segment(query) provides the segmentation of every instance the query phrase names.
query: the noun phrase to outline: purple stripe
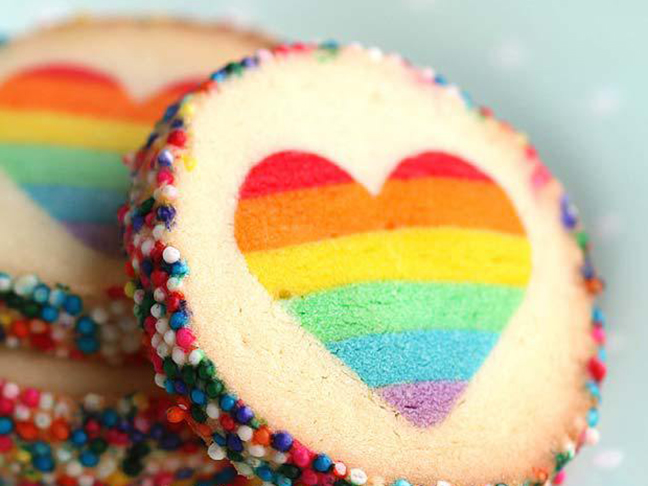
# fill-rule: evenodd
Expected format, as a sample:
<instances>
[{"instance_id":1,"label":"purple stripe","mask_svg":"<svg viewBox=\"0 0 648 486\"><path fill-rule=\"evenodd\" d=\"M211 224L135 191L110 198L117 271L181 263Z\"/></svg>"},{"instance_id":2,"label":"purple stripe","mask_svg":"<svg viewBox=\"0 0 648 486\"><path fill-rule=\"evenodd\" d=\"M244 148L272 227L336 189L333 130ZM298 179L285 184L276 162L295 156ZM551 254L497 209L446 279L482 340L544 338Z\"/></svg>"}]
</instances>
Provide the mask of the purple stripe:
<instances>
[{"instance_id":1,"label":"purple stripe","mask_svg":"<svg viewBox=\"0 0 648 486\"><path fill-rule=\"evenodd\" d=\"M467 386L467 381L427 381L415 383L392 385L377 389L381 396L407 419L417 427L427 427L440 423L452 409L456 402Z\"/></svg>"},{"instance_id":2,"label":"purple stripe","mask_svg":"<svg viewBox=\"0 0 648 486\"><path fill-rule=\"evenodd\" d=\"M88 246L94 249L111 256L117 256L121 255L119 236L119 230L116 224L87 223L71 222L61 222L70 233Z\"/></svg>"}]
</instances>

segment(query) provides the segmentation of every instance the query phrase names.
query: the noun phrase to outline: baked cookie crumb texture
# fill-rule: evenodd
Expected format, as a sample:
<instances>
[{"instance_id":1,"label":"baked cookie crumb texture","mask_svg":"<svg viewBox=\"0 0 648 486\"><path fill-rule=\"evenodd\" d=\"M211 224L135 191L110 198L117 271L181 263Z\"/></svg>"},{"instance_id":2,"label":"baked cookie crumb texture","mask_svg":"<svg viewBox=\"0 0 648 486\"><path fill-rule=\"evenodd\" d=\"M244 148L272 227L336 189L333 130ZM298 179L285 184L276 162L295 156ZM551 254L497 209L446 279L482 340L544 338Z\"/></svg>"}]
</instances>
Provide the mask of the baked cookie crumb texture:
<instances>
[{"instance_id":1,"label":"baked cookie crumb texture","mask_svg":"<svg viewBox=\"0 0 648 486\"><path fill-rule=\"evenodd\" d=\"M125 287L151 346L157 384L166 389L177 403L167 411L173 421L186 420L208 444L212 459L230 458L241 474L275 484L519 485L561 484L564 467L584 444L596 443L600 384L605 375L605 321L593 298L603 289L589 255L589 241L575 208L524 137L431 70L417 70L398 57L356 46L297 44L259 52L212 73L211 78L176 104L170 106L144 146L128 160L134 175L130 202L120 212L131 280ZM365 143L373 134L370 114L385 98L391 114L400 121L394 98L415 106L418 100L448 125L428 134L432 148L417 142L418 128L377 144L389 151L386 156ZM248 96L255 85L277 94L286 118L300 114L299 123L287 123L291 146L276 134L282 131L270 124L265 133L255 125L245 127L257 135L236 146L238 117L224 146L227 109L248 113L257 121L256 105L266 104ZM341 128L320 125L318 135L326 141L310 143L309 126L318 115L291 110L291 101L320 88L319 78L335 93L311 109L338 115ZM360 152L339 143L359 105L368 113L366 133L358 127L371 164L355 160ZM523 386L534 381L524 373L538 372L537 380L550 381L566 366L565 377L554 382L569 387L538 398ZM473 411L484 403L497 417L498 401L523 404L501 422ZM519 460L502 459L491 436L491 424L497 423L497 438L519 447ZM366 85L366 105L335 91L340 73L347 74L351 93L360 94ZM526 410L538 413L539 431L524 430L519 423L531 428ZM554 353L542 336L565 335L566 344L556 342ZM204 250L201 234L223 238ZM282 98L281 88L301 87ZM457 137L475 138L466 148ZM257 349L254 337L268 337ZM257 353L246 362L247 346ZM266 369L254 369L254 363L267 363Z\"/></svg>"}]
</instances>

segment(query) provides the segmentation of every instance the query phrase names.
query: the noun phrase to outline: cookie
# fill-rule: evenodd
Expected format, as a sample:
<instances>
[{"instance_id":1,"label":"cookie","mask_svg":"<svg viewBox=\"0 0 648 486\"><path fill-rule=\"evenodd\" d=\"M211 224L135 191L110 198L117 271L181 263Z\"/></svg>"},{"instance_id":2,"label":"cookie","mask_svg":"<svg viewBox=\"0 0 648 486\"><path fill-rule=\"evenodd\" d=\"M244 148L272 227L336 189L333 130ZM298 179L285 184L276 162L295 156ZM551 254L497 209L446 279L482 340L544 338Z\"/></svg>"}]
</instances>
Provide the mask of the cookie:
<instances>
[{"instance_id":1,"label":"cookie","mask_svg":"<svg viewBox=\"0 0 648 486\"><path fill-rule=\"evenodd\" d=\"M203 444L182 424L168 422L165 412L173 403L153 386L139 329L123 293L125 260L120 251L116 212L127 196L128 172L120 158L146 139L148 128L167 106L197 84L211 65L273 43L268 37L227 27L170 20L113 20L73 21L12 41L0 50L0 215L4 230L0 248L0 416L0 478L23 484L128 484L152 481L152 485L204 478L222 483L234 481L236 474L224 464L208 464ZM213 476L225 466L224 474Z\"/></svg>"},{"instance_id":2,"label":"cookie","mask_svg":"<svg viewBox=\"0 0 648 486\"><path fill-rule=\"evenodd\" d=\"M415 69L397 56L353 46L328 43L282 46L227 65L179 103L170 106L144 146L130 159L133 175L130 204L120 213L133 282L126 287L153 351L157 383L187 401L170 412L184 417L208 443L212 458L230 457L240 472L275 484L512 485L539 485L562 481L562 468L585 442L595 442L600 383L605 374L603 316L593 301L603 285L589 258L588 240L572 204L525 137L474 104L467 95L432 71Z\"/></svg>"}]
</instances>

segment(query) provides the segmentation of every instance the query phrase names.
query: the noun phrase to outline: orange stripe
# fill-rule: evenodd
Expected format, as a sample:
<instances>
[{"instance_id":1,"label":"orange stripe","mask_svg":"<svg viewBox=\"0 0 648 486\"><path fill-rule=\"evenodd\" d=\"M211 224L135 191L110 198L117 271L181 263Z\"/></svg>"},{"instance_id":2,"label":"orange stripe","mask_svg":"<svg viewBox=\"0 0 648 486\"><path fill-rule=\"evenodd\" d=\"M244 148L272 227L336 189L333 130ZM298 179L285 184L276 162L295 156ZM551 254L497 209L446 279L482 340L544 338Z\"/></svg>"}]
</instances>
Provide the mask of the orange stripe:
<instances>
[{"instance_id":1,"label":"orange stripe","mask_svg":"<svg viewBox=\"0 0 648 486\"><path fill-rule=\"evenodd\" d=\"M92 82L81 82L71 79L51 77L18 76L8 80L0 88L0 107L20 110L30 110L49 111L105 118L152 123L162 115L164 109L186 91L186 86L178 86L168 88L142 103L132 100L124 90L116 84Z\"/></svg>"},{"instance_id":2,"label":"orange stripe","mask_svg":"<svg viewBox=\"0 0 648 486\"><path fill-rule=\"evenodd\" d=\"M361 186L356 183L335 185L313 189L300 190L240 201L235 218L235 234L240 250L244 252L273 249L357 233L402 227L424 227L447 226L491 230L520 235L525 234L514 208L502 189L490 183L440 178L423 178L409 181L393 180L388 181L379 196L374 198Z\"/></svg>"}]
</instances>

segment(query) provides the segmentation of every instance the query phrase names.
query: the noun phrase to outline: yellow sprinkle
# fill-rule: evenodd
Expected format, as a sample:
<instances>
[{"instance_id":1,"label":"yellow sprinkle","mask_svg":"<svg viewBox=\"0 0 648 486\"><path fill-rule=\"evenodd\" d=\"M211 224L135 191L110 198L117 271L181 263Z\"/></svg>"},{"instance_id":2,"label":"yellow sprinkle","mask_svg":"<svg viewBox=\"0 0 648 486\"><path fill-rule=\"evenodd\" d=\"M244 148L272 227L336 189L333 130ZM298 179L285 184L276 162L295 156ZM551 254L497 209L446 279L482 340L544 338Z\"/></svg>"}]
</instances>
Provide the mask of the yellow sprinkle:
<instances>
[{"instance_id":1,"label":"yellow sprinkle","mask_svg":"<svg viewBox=\"0 0 648 486\"><path fill-rule=\"evenodd\" d=\"M31 459L31 455L28 451L24 450L20 449L22 450L17 451L15 456L17 461L20 462L29 462Z\"/></svg>"},{"instance_id":2,"label":"yellow sprinkle","mask_svg":"<svg viewBox=\"0 0 648 486\"><path fill-rule=\"evenodd\" d=\"M182 118L184 118L191 117L195 112L195 104L191 103L184 103L180 109L179 112Z\"/></svg>"},{"instance_id":3,"label":"yellow sprinkle","mask_svg":"<svg viewBox=\"0 0 648 486\"><path fill-rule=\"evenodd\" d=\"M107 484L114 486L124 486L128 484L132 480L128 476L118 471L110 475L106 480Z\"/></svg>"},{"instance_id":4,"label":"yellow sprinkle","mask_svg":"<svg viewBox=\"0 0 648 486\"><path fill-rule=\"evenodd\" d=\"M183 159L186 170L191 171L195 168L196 164L196 161L194 157L188 156L184 156Z\"/></svg>"},{"instance_id":5,"label":"yellow sprinkle","mask_svg":"<svg viewBox=\"0 0 648 486\"><path fill-rule=\"evenodd\" d=\"M135 290L135 286L133 282L127 282L124 287L124 292L127 297L132 298L134 295Z\"/></svg>"}]
</instances>

